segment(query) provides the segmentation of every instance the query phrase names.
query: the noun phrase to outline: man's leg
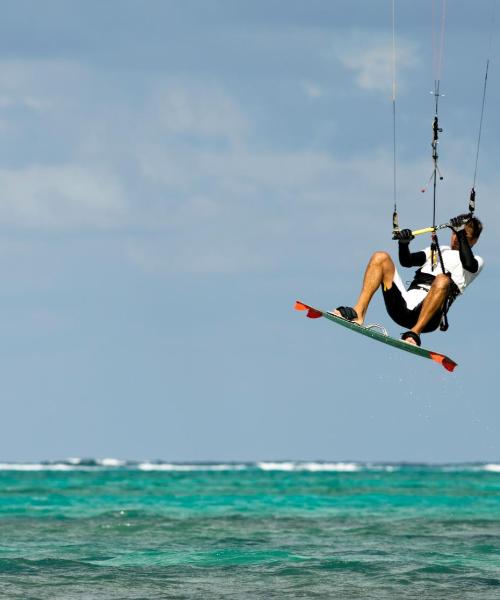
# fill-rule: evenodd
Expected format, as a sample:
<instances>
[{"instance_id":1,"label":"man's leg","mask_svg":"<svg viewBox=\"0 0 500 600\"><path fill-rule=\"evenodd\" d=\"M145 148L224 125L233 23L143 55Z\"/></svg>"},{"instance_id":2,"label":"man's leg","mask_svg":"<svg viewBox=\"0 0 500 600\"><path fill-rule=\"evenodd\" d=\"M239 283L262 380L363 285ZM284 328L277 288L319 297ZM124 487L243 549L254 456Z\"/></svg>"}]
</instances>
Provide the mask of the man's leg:
<instances>
[{"instance_id":1,"label":"man's leg","mask_svg":"<svg viewBox=\"0 0 500 600\"><path fill-rule=\"evenodd\" d=\"M419 335L425 327L436 313L442 309L446 300L451 283L449 276L442 274L438 274L435 278L429 291L423 302L418 321L411 330ZM410 343L416 343L410 337L406 341Z\"/></svg>"},{"instance_id":2,"label":"man's leg","mask_svg":"<svg viewBox=\"0 0 500 600\"><path fill-rule=\"evenodd\" d=\"M356 305L353 307L359 317L353 321L359 324L363 323L370 302L376 290L383 284L388 289L392 287L395 271L395 266L389 254L385 252L377 252L372 255L366 269L362 289ZM335 310L333 314L341 316L339 312Z\"/></svg>"}]
</instances>

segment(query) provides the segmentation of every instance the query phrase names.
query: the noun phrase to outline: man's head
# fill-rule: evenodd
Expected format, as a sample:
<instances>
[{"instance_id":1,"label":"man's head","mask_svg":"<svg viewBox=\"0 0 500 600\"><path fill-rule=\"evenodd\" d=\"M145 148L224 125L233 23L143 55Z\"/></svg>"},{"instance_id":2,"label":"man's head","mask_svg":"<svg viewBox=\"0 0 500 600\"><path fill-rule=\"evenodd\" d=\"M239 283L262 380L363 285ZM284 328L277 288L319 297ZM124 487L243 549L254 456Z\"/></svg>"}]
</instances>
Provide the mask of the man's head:
<instances>
[{"instance_id":1,"label":"man's head","mask_svg":"<svg viewBox=\"0 0 500 600\"><path fill-rule=\"evenodd\" d=\"M481 234L483 227L482 223L479 219L475 217L471 217L465 225L465 233L470 246L474 246L477 242ZM459 246L457 236L455 232L452 232L451 239L451 248L455 250L459 250Z\"/></svg>"}]
</instances>

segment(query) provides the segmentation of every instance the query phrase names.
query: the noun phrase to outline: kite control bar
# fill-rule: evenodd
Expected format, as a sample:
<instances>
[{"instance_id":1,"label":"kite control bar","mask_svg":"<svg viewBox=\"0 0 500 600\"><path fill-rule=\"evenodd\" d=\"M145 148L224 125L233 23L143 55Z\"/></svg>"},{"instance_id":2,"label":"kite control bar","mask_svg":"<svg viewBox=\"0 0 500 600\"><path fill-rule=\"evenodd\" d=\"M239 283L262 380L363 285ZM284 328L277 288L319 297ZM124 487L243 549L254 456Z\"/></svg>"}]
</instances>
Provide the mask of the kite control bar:
<instances>
[{"instance_id":1,"label":"kite control bar","mask_svg":"<svg viewBox=\"0 0 500 600\"><path fill-rule=\"evenodd\" d=\"M448 222L443 224L420 229L411 231L412 235L415 236L428 233L435 233L436 231L450 227L451 228L452 226L450 222ZM468 214L463 216L463 220L464 224L470 219L471 215L472 214ZM397 234L398 230L394 229L393 232L393 240L399 239L396 234Z\"/></svg>"},{"instance_id":2,"label":"kite control bar","mask_svg":"<svg viewBox=\"0 0 500 600\"><path fill-rule=\"evenodd\" d=\"M429 227L417 230L412 231L412 235L415 236L427 233L433 233L438 230L444 229L451 226L449 222L444 224L438 225L434 227Z\"/></svg>"},{"instance_id":3,"label":"kite control bar","mask_svg":"<svg viewBox=\"0 0 500 600\"><path fill-rule=\"evenodd\" d=\"M438 230L443 229L450 227L450 223L446 223L444 224L438 225L434 227L429 227L416 230L412 230L411 232L413 236L416 236L427 233L434 233ZM397 240L399 239L397 235L398 231L394 230L393 231L393 240Z\"/></svg>"}]
</instances>

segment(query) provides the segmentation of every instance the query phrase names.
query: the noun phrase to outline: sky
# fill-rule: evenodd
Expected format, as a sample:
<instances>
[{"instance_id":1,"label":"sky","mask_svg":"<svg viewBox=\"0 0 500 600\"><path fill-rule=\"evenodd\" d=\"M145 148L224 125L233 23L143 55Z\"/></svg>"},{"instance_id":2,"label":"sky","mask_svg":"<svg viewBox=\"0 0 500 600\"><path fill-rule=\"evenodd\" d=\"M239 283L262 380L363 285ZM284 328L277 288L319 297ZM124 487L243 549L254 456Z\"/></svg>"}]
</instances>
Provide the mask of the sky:
<instances>
[{"instance_id":1,"label":"sky","mask_svg":"<svg viewBox=\"0 0 500 600\"><path fill-rule=\"evenodd\" d=\"M450 462L500 460L500 408L496 395L498 362L495 309L500 290L499 157L500 34L492 0L447 2L441 81L439 162L444 178L437 195L437 222L466 211L473 178L486 59L491 58L477 178L477 213L486 227L476 250L485 260L484 272L450 310L450 331L423 336L423 345L452 356L460 364L452 375L436 364L365 339L323 320L310 320L292 309L296 298L325 310L355 302L366 262L373 250L397 251L391 237L393 198L392 33L390 0L86 0L6 0L0 21L0 375L1 385L0 460L32 460L89 457L199 461L280 459ZM421 228L432 224L432 195L420 191L431 175L431 129L434 107L433 2L396 1L396 71L397 199L401 227ZM390 321L377 294L367 316L397 337L401 329ZM416 239L411 248L423 248L429 240ZM401 269L403 280L412 280L412 271Z\"/></svg>"}]
</instances>

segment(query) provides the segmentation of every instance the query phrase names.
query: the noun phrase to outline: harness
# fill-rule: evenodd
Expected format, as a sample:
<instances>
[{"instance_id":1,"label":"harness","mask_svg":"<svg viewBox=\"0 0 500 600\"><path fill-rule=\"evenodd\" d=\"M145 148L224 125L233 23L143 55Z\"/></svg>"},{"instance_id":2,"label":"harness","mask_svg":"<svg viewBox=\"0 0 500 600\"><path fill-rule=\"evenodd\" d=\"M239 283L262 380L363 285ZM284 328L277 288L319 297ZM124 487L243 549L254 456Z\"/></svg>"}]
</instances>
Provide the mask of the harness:
<instances>
[{"instance_id":1,"label":"harness","mask_svg":"<svg viewBox=\"0 0 500 600\"><path fill-rule=\"evenodd\" d=\"M458 288L451 278L451 273L445 269L441 250L437 235L434 231L432 235L431 251L432 263L432 269L438 268L437 267L436 253L438 257L442 272L444 274L449 278L450 283L447 295L444 302L442 315L440 325L440 331L448 331L449 325L447 314L453 302L460 292ZM435 181L434 183L434 205L435 203ZM457 293L453 295L453 288L456 288ZM436 162L437 160L437 154L436 156Z\"/></svg>"},{"instance_id":2,"label":"harness","mask_svg":"<svg viewBox=\"0 0 500 600\"><path fill-rule=\"evenodd\" d=\"M448 291L445 301L443 305L440 326L440 331L446 331L449 327L449 323L447 315L448 312L456 298L460 295L460 291L458 287L451 277L451 273L443 269L444 262L442 258L441 250L438 245L436 252L440 260L442 272L448 276L450 281L450 285ZM415 272L415 276L407 290L418 289L428 292L436 276L429 273L424 273L421 268Z\"/></svg>"}]
</instances>

